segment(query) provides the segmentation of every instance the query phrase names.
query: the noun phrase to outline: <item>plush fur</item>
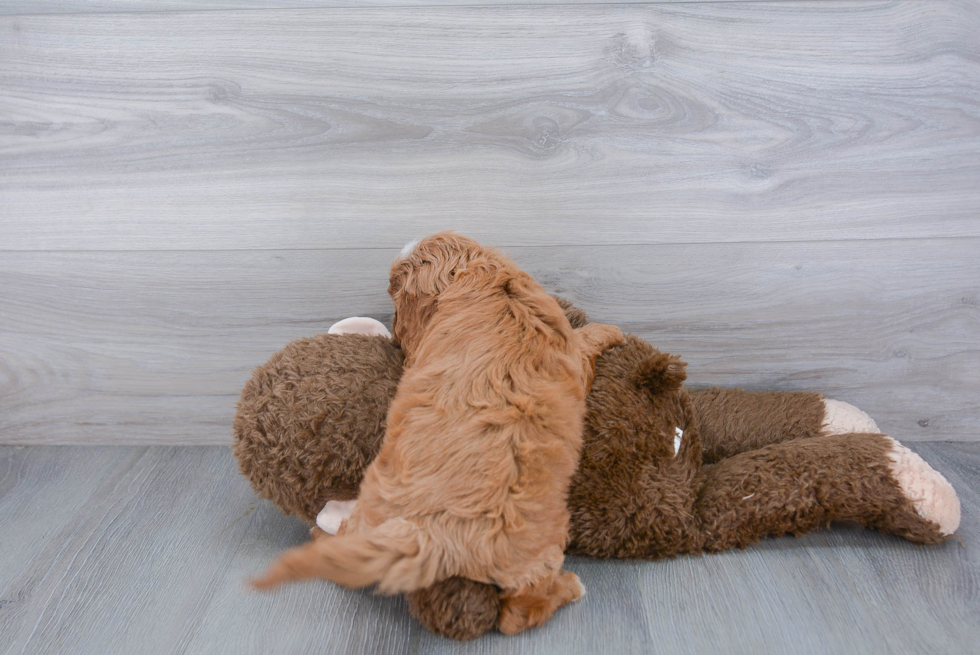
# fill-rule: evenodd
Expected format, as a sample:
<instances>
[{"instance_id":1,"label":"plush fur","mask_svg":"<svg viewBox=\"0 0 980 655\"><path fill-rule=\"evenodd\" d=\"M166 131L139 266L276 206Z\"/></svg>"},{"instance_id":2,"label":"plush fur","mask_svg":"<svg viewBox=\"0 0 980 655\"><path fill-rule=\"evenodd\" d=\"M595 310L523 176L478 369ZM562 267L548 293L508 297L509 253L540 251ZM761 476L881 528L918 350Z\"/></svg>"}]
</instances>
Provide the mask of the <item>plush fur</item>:
<instances>
[{"instance_id":1,"label":"plush fur","mask_svg":"<svg viewBox=\"0 0 980 655\"><path fill-rule=\"evenodd\" d=\"M255 371L243 389L234 422L235 454L241 470L261 497L270 499L284 511L312 522L328 500L356 500L364 471L380 450L386 417L403 371L403 354L389 339L351 334L336 336L327 334L290 343Z\"/></svg>"},{"instance_id":2,"label":"plush fur","mask_svg":"<svg viewBox=\"0 0 980 655\"><path fill-rule=\"evenodd\" d=\"M594 382L586 401L581 461L569 489L569 552L600 557L654 558L746 546L764 536L802 533L839 520L852 521L924 544L945 540L959 523L959 503L949 483L914 454L884 435L869 433L834 434L825 424L826 402L817 394L754 393L720 388L689 392L683 385L683 363L631 335L624 344L607 350L596 360ZM352 480L364 472L362 451L336 447L335 443L368 444L376 453L385 406L383 402L362 403L350 390L359 386L347 377L373 370L372 379L389 380L401 374L397 346L379 337L366 349L362 337L322 335L290 346L258 371L243 393L236 422L236 456L258 492L285 510L311 522L327 499L349 498L349 487L323 490L301 482L314 479L321 470L345 470ZM410 611L431 631L458 639L473 638L495 627L501 598L490 584L452 577L408 596ZM312 421L306 405L313 401L271 381L291 368L290 360L337 362L335 351L360 358L349 370L324 364L308 373L319 381L310 384L291 374L292 385L338 389L331 403L346 406L346 424ZM571 325L584 325L585 315L564 303ZM303 455L269 457L268 450ZM673 450L678 428L682 433L679 450ZM340 464L335 460L350 452L358 453Z\"/></svg>"},{"instance_id":3,"label":"plush fur","mask_svg":"<svg viewBox=\"0 0 980 655\"><path fill-rule=\"evenodd\" d=\"M438 617L437 620L427 623L427 627L435 633L441 636L463 641L471 639L486 632L497 624L500 608L500 594L496 587L459 577L453 577L430 587L408 594L409 610L413 616Z\"/></svg>"},{"instance_id":4,"label":"plush fur","mask_svg":"<svg viewBox=\"0 0 980 655\"><path fill-rule=\"evenodd\" d=\"M728 389L716 387L692 393L691 397L701 439L704 463L709 464L731 456L791 438L809 438L822 435L826 401L818 393L800 392L748 392L738 389Z\"/></svg>"},{"instance_id":5,"label":"plush fur","mask_svg":"<svg viewBox=\"0 0 980 655\"><path fill-rule=\"evenodd\" d=\"M354 588L376 583L383 593L410 592L456 575L493 584L503 591L498 629L511 634L546 622L557 608L583 595L576 575L560 570L568 528L567 489L579 457L585 401L596 355L623 339L618 328L591 323L575 332L559 305L535 281L500 253L452 232L426 237L392 265L390 291L396 307L392 335L405 354L406 368L388 413L387 428L379 453L364 475L358 500L341 536L316 541L284 554L255 585L263 589L282 582L316 575Z\"/></svg>"}]
</instances>

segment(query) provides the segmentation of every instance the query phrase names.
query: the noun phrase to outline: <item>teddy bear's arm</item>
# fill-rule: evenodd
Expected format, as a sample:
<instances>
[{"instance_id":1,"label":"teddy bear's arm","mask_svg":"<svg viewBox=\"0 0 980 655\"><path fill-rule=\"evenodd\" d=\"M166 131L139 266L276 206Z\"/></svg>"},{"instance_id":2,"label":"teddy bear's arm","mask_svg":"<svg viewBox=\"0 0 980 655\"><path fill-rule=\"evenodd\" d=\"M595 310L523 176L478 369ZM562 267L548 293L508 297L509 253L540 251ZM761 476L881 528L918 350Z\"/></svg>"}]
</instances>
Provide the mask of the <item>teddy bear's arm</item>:
<instances>
[{"instance_id":1,"label":"teddy bear's arm","mask_svg":"<svg viewBox=\"0 0 980 655\"><path fill-rule=\"evenodd\" d=\"M788 441L731 457L705 469L695 509L701 528L702 547L709 552L747 546L765 536L803 533L829 525L833 521L851 521L922 544L944 541L958 529L960 504L951 485L916 454L885 435L866 433L822 436Z\"/></svg>"},{"instance_id":2,"label":"teddy bear's arm","mask_svg":"<svg viewBox=\"0 0 980 655\"><path fill-rule=\"evenodd\" d=\"M745 452L792 439L858 432L878 433L878 427L867 414L850 404L824 398L819 393L797 392L750 392L742 390L715 387L691 392L691 397L702 441L704 463L711 463Z\"/></svg>"}]
</instances>

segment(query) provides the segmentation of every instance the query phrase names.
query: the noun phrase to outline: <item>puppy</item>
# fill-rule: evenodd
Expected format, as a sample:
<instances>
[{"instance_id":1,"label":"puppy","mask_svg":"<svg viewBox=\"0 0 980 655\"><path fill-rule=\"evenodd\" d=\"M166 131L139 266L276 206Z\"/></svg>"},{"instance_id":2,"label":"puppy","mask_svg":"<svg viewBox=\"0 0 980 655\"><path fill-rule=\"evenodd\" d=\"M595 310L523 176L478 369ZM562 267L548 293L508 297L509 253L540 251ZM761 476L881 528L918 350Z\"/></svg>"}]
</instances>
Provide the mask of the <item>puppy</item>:
<instances>
[{"instance_id":1,"label":"puppy","mask_svg":"<svg viewBox=\"0 0 980 655\"><path fill-rule=\"evenodd\" d=\"M383 447L365 474L356 505L338 537L324 536L282 555L254 586L266 589L285 581L320 576L354 589L376 583L382 593L410 592L454 575L494 584L501 588L502 606L497 627L509 635L546 622L558 607L581 597L584 590L575 574L561 570L569 520L565 499L580 453L585 398L593 376L595 359L602 350L624 341L619 328L594 323L573 331L560 306L530 277L500 253L454 233L438 233L406 248L391 268L389 292L394 301L393 337L406 355L406 370L390 408Z\"/></svg>"}]
</instances>

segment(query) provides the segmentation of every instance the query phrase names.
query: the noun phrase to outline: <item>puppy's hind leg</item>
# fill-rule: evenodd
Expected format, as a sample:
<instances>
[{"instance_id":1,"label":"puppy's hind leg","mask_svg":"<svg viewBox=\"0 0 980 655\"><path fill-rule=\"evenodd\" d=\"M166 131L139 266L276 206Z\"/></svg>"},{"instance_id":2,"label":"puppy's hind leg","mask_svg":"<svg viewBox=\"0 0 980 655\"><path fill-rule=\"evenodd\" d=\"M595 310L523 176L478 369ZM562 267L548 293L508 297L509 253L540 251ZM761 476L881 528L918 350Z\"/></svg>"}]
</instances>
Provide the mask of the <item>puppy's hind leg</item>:
<instances>
[{"instance_id":1,"label":"puppy's hind leg","mask_svg":"<svg viewBox=\"0 0 980 655\"><path fill-rule=\"evenodd\" d=\"M584 596L585 590L578 577L569 571L559 570L552 575L541 580L537 583L525 588L505 593L502 598L500 615L498 621L498 629L505 634L516 634L530 627L537 627L547 622L558 608L570 602L576 601Z\"/></svg>"}]
</instances>

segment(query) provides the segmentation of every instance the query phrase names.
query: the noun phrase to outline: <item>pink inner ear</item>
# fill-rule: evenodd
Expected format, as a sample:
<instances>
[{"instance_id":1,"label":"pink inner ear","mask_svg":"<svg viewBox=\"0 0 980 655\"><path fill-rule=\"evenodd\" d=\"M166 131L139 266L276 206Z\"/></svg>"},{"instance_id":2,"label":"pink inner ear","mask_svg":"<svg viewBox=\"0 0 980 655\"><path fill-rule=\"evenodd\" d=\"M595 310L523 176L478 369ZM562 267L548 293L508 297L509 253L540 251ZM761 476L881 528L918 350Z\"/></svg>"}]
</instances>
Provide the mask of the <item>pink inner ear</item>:
<instances>
[{"instance_id":1,"label":"pink inner ear","mask_svg":"<svg viewBox=\"0 0 980 655\"><path fill-rule=\"evenodd\" d=\"M382 336L387 338L391 338L391 334L383 324L375 319L367 317L351 317L342 320L332 325L328 331L328 334L342 335L343 334L358 334L370 336Z\"/></svg>"}]
</instances>

